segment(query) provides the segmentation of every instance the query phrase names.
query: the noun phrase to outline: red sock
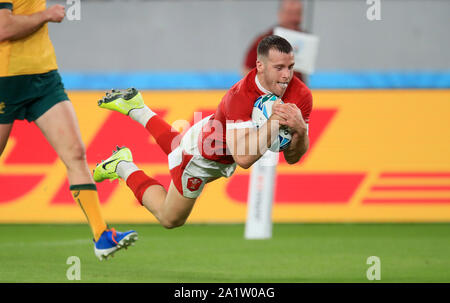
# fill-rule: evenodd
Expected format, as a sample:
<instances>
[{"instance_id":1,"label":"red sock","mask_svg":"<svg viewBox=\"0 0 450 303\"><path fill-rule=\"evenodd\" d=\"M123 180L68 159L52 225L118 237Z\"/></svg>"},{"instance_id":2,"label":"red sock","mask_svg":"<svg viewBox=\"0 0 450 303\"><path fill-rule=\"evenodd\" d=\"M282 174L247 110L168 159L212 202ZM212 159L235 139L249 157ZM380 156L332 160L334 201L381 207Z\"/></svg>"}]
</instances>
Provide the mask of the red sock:
<instances>
[{"instance_id":1,"label":"red sock","mask_svg":"<svg viewBox=\"0 0 450 303\"><path fill-rule=\"evenodd\" d=\"M173 149L174 149L179 145L181 138L180 133L175 130L166 122L162 118L155 114L146 124L146 128L149 132L155 139L157 143L167 155L171 153Z\"/></svg>"},{"instance_id":2,"label":"red sock","mask_svg":"<svg viewBox=\"0 0 450 303\"><path fill-rule=\"evenodd\" d=\"M126 182L128 186L133 192L138 201L142 204L142 199L144 194L148 187L149 187L153 185L158 185L162 186L158 181L154 179L149 177L141 170L134 172L127 178Z\"/></svg>"}]
</instances>

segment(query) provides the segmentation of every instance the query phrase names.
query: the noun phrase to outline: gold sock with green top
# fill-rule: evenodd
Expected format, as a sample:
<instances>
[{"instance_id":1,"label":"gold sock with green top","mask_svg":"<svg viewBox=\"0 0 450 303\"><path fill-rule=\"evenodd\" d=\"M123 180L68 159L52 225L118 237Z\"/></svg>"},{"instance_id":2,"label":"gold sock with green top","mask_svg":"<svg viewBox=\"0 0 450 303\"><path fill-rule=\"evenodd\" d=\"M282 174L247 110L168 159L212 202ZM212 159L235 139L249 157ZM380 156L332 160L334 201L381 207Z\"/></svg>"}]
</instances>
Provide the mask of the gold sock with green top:
<instances>
[{"instance_id":1,"label":"gold sock with green top","mask_svg":"<svg viewBox=\"0 0 450 303\"><path fill-rule=\"evenodd\" d=\"M106 224L101 213L100 205L96 185L94 184L82 184L78 185L71 185L70 190L75 201L81 208L87 219L92 231L95 241L98 241L101 235L107 228Z\"/></svg>"}]
</instances>

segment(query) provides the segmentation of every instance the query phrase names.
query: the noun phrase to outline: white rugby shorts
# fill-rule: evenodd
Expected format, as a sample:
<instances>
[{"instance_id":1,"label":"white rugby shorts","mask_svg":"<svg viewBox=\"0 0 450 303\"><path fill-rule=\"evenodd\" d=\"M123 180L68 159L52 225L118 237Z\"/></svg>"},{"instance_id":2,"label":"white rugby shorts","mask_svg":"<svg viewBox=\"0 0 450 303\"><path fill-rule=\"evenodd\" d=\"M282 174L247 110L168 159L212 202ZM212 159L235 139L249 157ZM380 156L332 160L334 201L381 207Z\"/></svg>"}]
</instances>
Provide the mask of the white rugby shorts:
<instances>
[{"instance_id":1,"label":"white rugby shorts","mask_svg":"<svg viewBox=\"0 0 450 303\"><path fill-rule=\"evenodd\" d=\"M198 141L203 127L210 119L211 115L193 125L185 134L181 140L179 146L172 151L168 156L169 167L173 183L177 189L184 197L191 198L197 198L201 193L206 183L210 182L221 177L230 177L234 172L236 168L236 163L230 164L224 164L206 159L202 156L198 148Z\"/></svg>"}]
</instances>

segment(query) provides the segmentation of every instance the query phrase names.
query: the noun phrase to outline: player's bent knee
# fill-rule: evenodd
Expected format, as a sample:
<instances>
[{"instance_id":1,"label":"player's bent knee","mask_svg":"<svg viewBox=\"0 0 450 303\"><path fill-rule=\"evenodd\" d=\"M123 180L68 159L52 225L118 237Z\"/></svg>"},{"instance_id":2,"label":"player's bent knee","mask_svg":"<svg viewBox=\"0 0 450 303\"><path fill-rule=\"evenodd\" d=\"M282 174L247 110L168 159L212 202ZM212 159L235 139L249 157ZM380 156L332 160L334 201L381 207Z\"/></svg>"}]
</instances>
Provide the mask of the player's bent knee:
<instances>
[{"instance_id":1,"label":"player's bent knee","mask_svg":"<svg viewBox=\"0 0 450 303\"><path fill-rule=\"evenodd\" d=\"M87 162L86 151L83 144L78 144L76 145L71 145L69 149L67 149L59 154L60 157L63 162L68 170L79 170L80 168L84 168Z\"/></svg>"},{"instance_id":2,"label":"player's bent knee","mask_svg":"<svg viewBox=\"0 0 450 303\"><path fill-rule=\"evenodd\" d=\"M160 222L163 227L167 229L172 229L178 227L180 227L184 225L186 221L185 219L180 219L176 220L161 220L161 222Z\"/></svg>"},{"instance_id":3,"label":"player's bent knee","mask_svg":"<svg viewBox=\"0 0 450 303\"><path fill-rule=\"evenodd\" d=\"M69 154L68 158L69 161L73 161L82 162L86 161L86 150L83 144L79 144L72 146L69 150Z\"/></svg>"}]
</instances>

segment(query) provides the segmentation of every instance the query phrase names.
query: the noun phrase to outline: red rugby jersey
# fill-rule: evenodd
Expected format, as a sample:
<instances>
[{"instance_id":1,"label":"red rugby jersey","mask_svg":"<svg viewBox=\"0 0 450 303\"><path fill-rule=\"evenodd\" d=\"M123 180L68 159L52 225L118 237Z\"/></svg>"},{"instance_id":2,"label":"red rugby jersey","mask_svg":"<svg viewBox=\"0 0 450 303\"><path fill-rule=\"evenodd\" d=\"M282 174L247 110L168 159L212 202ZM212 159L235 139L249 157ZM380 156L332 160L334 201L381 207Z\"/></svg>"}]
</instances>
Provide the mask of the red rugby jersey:
<instances>
[{"instance_id":1,"label":"red rugby jersey","mask_svg":"<svg viewBox=\"0 0 450 303\"><path fill-rule=\"evenodd\" d=\"M267 93L258 87L256 80L256 67L241 80L234 85L225 95L222 99L215 113L205 125L199 138L199 149L203 157L210 160L225 164L233 164L234 160L226 145L226 128L249 128L253 127L251 117L254 103L258 97ZM310 90L302 81L295 77L293 77L281 99L286 103L294 103L301 110L304 121L308 124L312 108L312 95Z\"/></svg>"}]
</instances>

